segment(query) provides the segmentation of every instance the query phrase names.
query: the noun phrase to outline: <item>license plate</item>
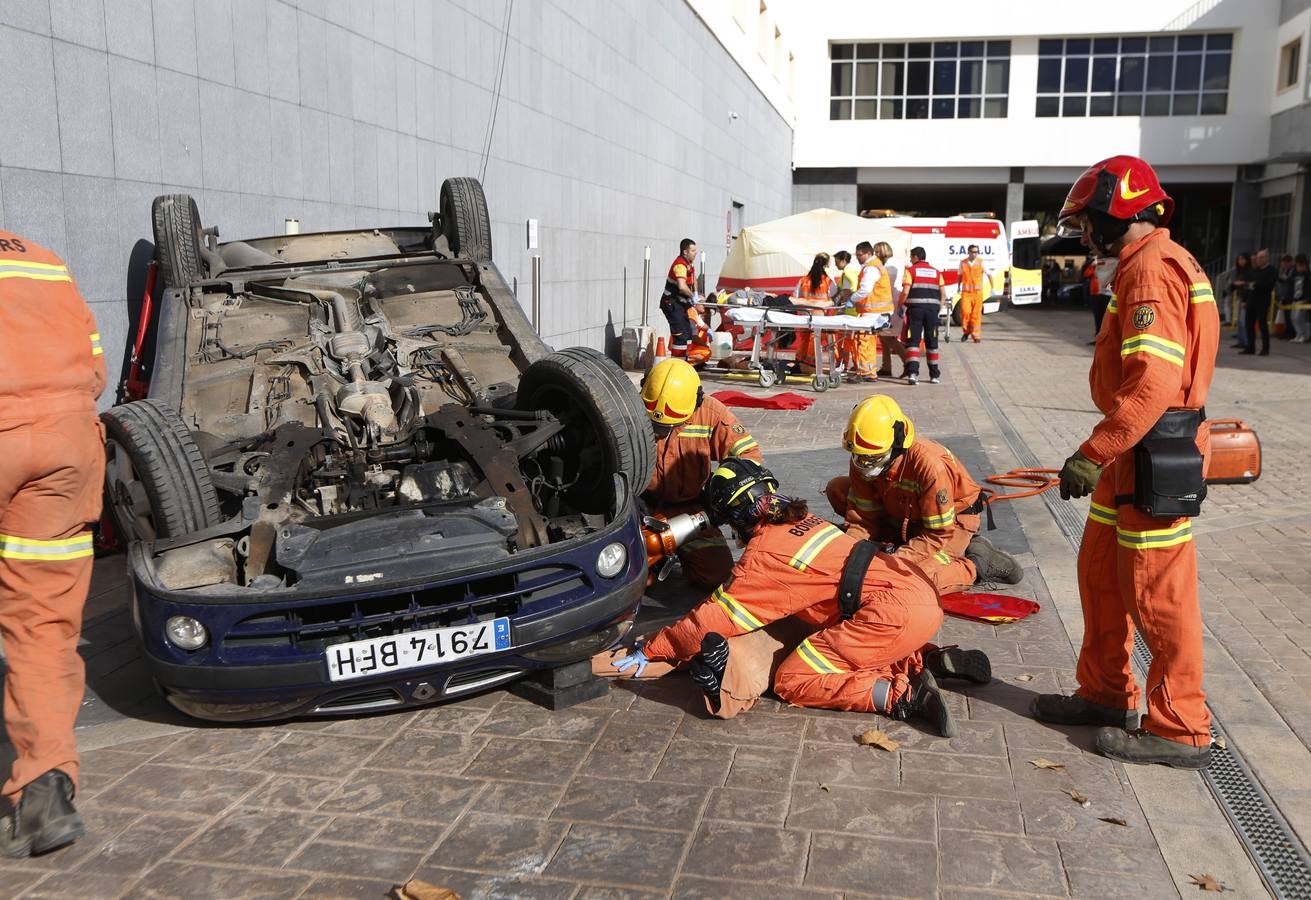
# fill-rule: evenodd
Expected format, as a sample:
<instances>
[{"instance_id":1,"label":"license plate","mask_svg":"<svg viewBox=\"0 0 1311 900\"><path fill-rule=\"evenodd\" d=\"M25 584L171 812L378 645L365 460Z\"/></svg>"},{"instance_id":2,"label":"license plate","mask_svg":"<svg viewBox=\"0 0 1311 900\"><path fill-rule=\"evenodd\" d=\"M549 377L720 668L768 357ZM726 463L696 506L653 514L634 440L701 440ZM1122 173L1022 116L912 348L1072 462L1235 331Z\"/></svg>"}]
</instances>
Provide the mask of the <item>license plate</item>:
<instances>
[{"instance_id":1,"label":"license plate","mask_svg":"<svg viewBox=\"0 0 1311 900\"><path fill-rule=\"evenodd\" d=\"M327 648L326 657L329 679L335 682L377 674L440 664L507 649L511 646L509 618L498 618L476 624L423 630L390 637L368 639L334 645Z\"/></svg>"}]
</instances>

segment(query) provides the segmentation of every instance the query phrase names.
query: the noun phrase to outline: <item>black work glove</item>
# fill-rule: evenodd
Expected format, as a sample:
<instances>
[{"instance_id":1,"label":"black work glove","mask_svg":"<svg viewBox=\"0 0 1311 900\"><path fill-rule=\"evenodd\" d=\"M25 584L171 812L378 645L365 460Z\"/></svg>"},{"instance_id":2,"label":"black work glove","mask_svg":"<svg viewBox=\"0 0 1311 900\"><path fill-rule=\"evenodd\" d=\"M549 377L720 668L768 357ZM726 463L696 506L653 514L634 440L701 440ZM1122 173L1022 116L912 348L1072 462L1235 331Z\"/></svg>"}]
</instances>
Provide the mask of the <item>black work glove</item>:
<instances>
[{"instance_id":1,"label":"black work glove","mask_svg":"<svg viewBox=\"0 0 1311 900\"><path fill-rule=\"evenodd\" d=\"M1102 468L1077 451L1065 461L1059 475L1060 493L1062 499L1080 498L1092 493L1099 479Z\"/></svg>"}]
</instances>

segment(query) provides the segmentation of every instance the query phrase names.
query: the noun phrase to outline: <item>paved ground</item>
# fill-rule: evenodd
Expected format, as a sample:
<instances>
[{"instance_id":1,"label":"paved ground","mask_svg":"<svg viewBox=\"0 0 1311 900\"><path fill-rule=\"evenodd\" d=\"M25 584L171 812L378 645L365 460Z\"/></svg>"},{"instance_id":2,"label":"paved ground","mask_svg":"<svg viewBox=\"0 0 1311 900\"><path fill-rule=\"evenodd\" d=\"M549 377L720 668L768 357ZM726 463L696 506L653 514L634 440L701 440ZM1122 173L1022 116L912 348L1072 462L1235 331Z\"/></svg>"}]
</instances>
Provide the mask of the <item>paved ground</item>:
<instances>
[{"instance_id":1,"label":"paved ground","mask_svg":"<svg viewBox=\"0 0 1311 900\"><path fill-rule=\"evenodd\" d=\"M950 619L942 638L988 650L998 679L991 686L952 693L962 735L949 743L879 717L784 708L772 701L729 724L706 719L690 681L680 676L641 686L617 685L605 699L553 714L502 691L419 712L258 728L206 728L167 712L145 682L130 639L118 559L98 562L85 649L91 686L80 729L86 772L81 804L92 832L84 842L43 859L0 863L0 896L376 897L413 874L471 897L1166 896L1195 891L1188 875L1209 872L1242 897L1265 891L1199 777L1157 768L1128 770L1088 753L1090 730L1041 727L1023 715L1034 692L1069 688L1080 629L1070 547L1042 501L1026 501L1002 512L998 534L1031 568L1019 592L1043 603L1042 613L1022 623L995 627ZM1269 359L1225 355L1209 410L1213 416L1242 415L1260 427L1267 471L1256 485L1216 489L1198 524L1211 701L1241 752L1306 840L1311 722L1309 503L1279 491L1296 480L1311 432L1305 417L1311 349L1280 344ZM922 433L941 436L979 475L1018 464L959 356L984 378L979 386L1036 456L1057 466L1095 419L1086 392L1088 315L1027 310L988 318L985 343L945 349L943 386L879 385L907 406ZM742 411L786 483L812 496L842 462L835 446L848 408L874 387L845 387L823 395L807 413ZM853 737L874 724L904 743L895 754L858 746ZM688 594L664 588L651 612L668 614L687 604ZM1065 765L1059 770L1034 768L1039 757ZM1073 803L1069 789L1089 796L1089 808Z\"/></svg>"}]
</instances>

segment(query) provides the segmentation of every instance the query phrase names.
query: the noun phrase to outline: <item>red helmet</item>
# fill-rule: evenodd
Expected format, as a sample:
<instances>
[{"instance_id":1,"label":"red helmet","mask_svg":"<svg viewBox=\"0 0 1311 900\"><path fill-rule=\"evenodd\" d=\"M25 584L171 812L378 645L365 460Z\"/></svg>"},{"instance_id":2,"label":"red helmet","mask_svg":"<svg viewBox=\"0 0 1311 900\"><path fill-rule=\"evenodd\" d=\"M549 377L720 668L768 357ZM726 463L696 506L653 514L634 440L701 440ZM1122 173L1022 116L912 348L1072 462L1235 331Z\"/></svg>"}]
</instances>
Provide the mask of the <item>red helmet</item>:
<instances>
[{"instance_id":1,"label":"red helmet","mask_svg":"<svg viewBox=\"0 0 1311 900\"><path fill-rule=\"evenodd\" d=\"M1076 181L1070 190L1058 218L1061 225L1089 210L1094 210L1124 221L1136 220L1144 210L1155 207L1160 225L1167 224L1173 212L1174 202L1164 191L1155 172L1147 162L1134 156L1118 155L1101 161L1088 168Z\"/></svg>"}]
</instances>

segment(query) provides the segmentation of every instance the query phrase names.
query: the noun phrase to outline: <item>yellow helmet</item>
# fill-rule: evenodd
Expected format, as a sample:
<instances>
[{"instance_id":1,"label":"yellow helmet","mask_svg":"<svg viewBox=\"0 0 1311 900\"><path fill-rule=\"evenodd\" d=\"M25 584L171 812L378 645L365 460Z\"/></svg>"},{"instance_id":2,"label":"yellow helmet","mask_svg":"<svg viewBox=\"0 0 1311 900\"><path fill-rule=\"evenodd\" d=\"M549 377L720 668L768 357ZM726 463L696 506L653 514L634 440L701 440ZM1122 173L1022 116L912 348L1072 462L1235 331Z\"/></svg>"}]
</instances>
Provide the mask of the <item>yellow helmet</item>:
<instances>
[{"instance_id":1,"label":"yellow helmet","mask_svg":"<svg viewBox=\"0 0 1311 900\"><path fill-rule=\"evenodd\" d=\"M914 425L895 401L886 395L873 395L854 406L843 435L843 447L852 454L854 463L868 470L876 468L880 471L895 454L910 447L914 438Z\"/></svg>"},{"instance_id":2,"label":"yellow helmet","mask_svg":"<svg viewBox=\"0 0 1311 900\"><path fill-rule=\"evenodd\" d=\"M666 359L655 365L642 382L641 396L651 421L658 425L677 425L687 421L701 404L702 391L699 377L695 369L683 359Z\"/></svg>"}]
</instances>

